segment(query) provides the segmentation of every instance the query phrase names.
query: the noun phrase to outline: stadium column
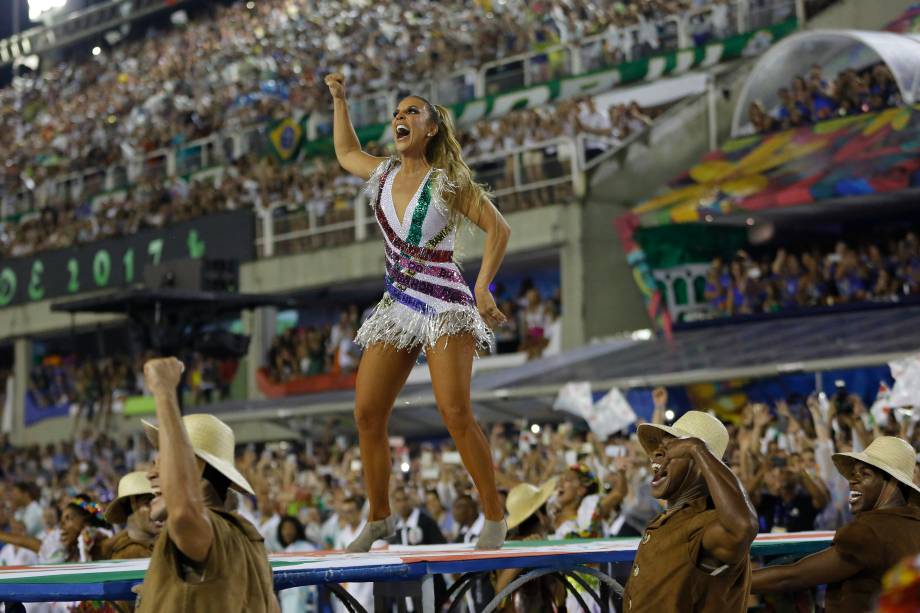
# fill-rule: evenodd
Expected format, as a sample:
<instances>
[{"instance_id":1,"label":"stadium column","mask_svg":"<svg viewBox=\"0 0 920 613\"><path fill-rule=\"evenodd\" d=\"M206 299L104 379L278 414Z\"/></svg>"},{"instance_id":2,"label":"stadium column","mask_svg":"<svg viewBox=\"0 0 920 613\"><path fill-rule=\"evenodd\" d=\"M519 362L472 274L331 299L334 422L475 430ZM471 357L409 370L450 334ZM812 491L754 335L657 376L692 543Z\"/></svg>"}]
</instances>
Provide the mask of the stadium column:
<instances>
[{"instance_id":1,"label":"stadium column","mask_svg":"<svg viewBox=\"0 0 920 613\"><path fill-rule=\"evenodd\" d=\"M265 364L272 341L275 335L277 315L277 309L269 307L262 307L247 312L246 323L247 328L246 332L250 335L250 342L246 360L246 371L247 397L251 400L264 398L257 381L258 370Z\"/></svg>"},{"instance_id":2,"label":"stadium column","mask_svg":"<svg viewBox=\"0 0 920 613\"><path fill-rule=\"evenodd\" d=\"M14 379L12 399L8 401L5 408L9 408L13 411L9 417L4 412L3 429L10 433L10 439L13 444L22 445L25 441L25 396L28 385L30 364L32 357L32 341L25 337L19 337L14 344L14 362L13 375Z\"/></svg>"},{"instance_id":3,"label":"stadium column","mask_svg":"<svg viewBox=\"0 0 920 613\"><path fill-rule=\"evenodd\" d=\"M597 338L650 327L641 295L626 260L625 254L613 226L613 220L625 210L608 202L588 200L584 204L568 208L568 237L561 251L562 317L562 337L565 348L574 348Z\"/></svg>"}]
</instances>

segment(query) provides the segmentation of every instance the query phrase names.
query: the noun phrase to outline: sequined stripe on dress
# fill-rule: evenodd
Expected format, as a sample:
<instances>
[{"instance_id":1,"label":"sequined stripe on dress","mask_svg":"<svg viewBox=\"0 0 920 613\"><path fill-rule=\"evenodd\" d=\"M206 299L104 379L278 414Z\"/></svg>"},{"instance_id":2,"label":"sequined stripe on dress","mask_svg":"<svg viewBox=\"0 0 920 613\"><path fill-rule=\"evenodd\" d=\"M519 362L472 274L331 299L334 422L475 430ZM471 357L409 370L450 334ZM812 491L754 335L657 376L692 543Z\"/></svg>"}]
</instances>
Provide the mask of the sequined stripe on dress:
<instances>
[{"instance_id":1,"label":"sequined stripe on dress","mask_svg":"<svg viewBox=\"0 0 920 613\"><path fill-rule=\"evenodd\" d=\"M432 316L437 314L435 310L419 299L411 296L401 291L395 287L388 276L384 279L389 298L406 306L416 311Z\"/></svg>"},{"instance_id":2,"label":"sequined stripe on dress","mask_svg":"<svg viewBox=\"0 0 920 613\"><path fill-rule=\"evenodd\" d=\"M396 252L398 247L403 257L412 262L411 251L453 255L451 251L429 249L446 239L454 224L448 224L426 243L426 249L403 244L389 225L382 210L381 201L387 179L392 168L388 168L381 177L375 202L375 214L386 236L393 246L385 243L385 252L388 257L387 262L388 275L385 280L388 297L410 308L430 315L436 312L421 300L405 293L407 288L443 300L447 295L455 298L447 301L467 305L472 304L472 296L458 290L430 283L414 278L417 271L411 270L401 271L394 276L400 277L395 279L389 275L394 267L390 259L391 251ZM417 203L412 225L421 228L425 216L418 216L419 207ZM430 196L430 191L424 188L422 191ZM427 215L427 205L423 211ZM425 266L420 261L417 266ZM440 270L448 270L442 268L436 267Z\"/></svg>"},{"instance_id":3,"label":"sequined stripe on dress","mask_svg":"<svg viewBox=\"0 0 920 613\"><path fill-rule=\"evenodd\" d=\"M426 243L426 248L432 248L436 247L439 243L447 237L454 227L454 223L449 223L446 225Z\"/></svg>"},{"instance_id":4,"label":"sequined stripe on dress","mask_svg":"<svg viewBox=\"0 0 920 613\"><path fill-rule=\"evenodd\" d=\"M406 242L411 245L418 246L420 245L424 221L427 215L431 202L431 169L427 174L414 209L410 227L406 237Z\"/></svg>"},{"instance_id":5,"label":"sequined stripe on dress","mask_svg":"<svg viewBox=\"0 0 920 613\"><path fill-rule=\"evenodd\" d=\"M437 277L446 281L465 285L466 281L456 269L447 267L426 264L405 256L399 253L388 244L385 244L385 254L388 260L401 269L406 274L423 274L434 277Z\"/></svg>"},{"instance_id":6,"label":"sequined stripe on dress","mask_svg":"<svg viewBox=\"0 0 920 613\"><path fill-rule=\"evenodd\" d=\"M393 245L397 249L408 255L416 257L433 262L445 263L451 261L453 255L452 251L446 250L439 250L410 245L398 237L398 236L389 224L380 205L378 196L378 200L375 206L375 214L383 232Z\"/></svg>"},{"instance_id":7,"label":"sequined stripe on dress","mask_svg":"<svg viewBox=\"0 0 920 613\"><path fill-rule=\"evenodd\" d=\"M402 291L409 289L435 298L442 301L457 304L469 304L472 298L466 293L461 290L415 278L404 273L396 267L388 266L388 276L395 286Z\"/></svg>"}]
</instances>

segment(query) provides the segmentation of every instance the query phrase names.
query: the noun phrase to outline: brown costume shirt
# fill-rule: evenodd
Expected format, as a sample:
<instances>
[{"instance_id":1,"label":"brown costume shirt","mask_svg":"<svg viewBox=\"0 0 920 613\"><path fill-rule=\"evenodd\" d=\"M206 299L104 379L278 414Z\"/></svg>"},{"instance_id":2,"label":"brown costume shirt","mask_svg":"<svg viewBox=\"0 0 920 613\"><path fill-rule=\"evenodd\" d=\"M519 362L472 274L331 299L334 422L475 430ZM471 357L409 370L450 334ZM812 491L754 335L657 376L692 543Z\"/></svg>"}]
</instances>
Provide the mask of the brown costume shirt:
<instances>
[{"instance_id":1,"label":"brown costume shirt","mask_svg":"<svg viewBox=\"0 0 920 613\"><path fill-rule=\"evenodd\" d=\"M750 562L748 558L726 568L714 576L699 567L702 550L702 538L705 527L716 520L716 510L707 510L705 500L697 499L660 515L649 524L640 542L624 593L623 610L627 613L645 612L652 613L745 613L751 578Z\"/></svg>"},{"instance_id":2,"label":"brown costume shirt","mask_svg":"<svg viewBox=\"0 0 920 613\"><path fill-rule=\"evenodd\" d=\"M279 608L273 589L272 575L262 538L254 526L236 513L210 508L208 513L214 536L207 560L192 573L187 569L192 565L181 553L169 537L168 530L165 526L157 539L138 602L137 611L141 613L167 611L173 612L260 613L276 613Z\"/></svg>"},{"instance_id":3,"label":"brown costume shirt","mask_svg":"<svg viewBox=\"0 0 920 613\"><path fill-rule=\"evenodd\" d=\"M860 513L854 521L837 530L833 544L840 554L861 565L864 569L847 580L827 586L827 610L837 613L861 613L874 610L876 600L881 590L881 581L885 572L905 557L920 553L920 509L909 506L875 510Z\"/></svg>"},{"instance_id":4,"label":"brown costume shirt","mask_svg":"<svg viewBox=\"0 0 920 613\"><path fill-rule=\"evenodd\" d=\"M153 550L154 540L148 544L136 541L130 537L127 530L123 530L102 543L102 554L105 559L125 559L150 558Z\"/></svg>"}]
</instances>

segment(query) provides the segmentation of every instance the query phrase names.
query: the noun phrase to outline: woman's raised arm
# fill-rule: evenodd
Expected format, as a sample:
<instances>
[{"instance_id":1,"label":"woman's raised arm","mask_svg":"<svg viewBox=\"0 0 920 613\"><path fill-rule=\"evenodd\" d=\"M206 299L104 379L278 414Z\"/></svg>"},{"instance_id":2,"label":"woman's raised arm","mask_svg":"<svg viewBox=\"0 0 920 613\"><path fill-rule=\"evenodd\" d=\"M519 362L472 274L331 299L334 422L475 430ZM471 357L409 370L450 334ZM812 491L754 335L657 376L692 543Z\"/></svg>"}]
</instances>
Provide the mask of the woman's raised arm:
<instances>
[{"instance_id":1,"label":"woman's raised arm","mask_svg":"<svg viewBox=\"0 0 920 613\"><path fill-rule=\"evenodd\" d=\"M333 97L334 105L334 115L333 138L336 157L341 166L348 172L365 180L369 178L378 165L386 159L370 155L362 150L349 116L346 98L344 76L338 72L325 76L325 82Z\"/></svg>"}]
</instances>

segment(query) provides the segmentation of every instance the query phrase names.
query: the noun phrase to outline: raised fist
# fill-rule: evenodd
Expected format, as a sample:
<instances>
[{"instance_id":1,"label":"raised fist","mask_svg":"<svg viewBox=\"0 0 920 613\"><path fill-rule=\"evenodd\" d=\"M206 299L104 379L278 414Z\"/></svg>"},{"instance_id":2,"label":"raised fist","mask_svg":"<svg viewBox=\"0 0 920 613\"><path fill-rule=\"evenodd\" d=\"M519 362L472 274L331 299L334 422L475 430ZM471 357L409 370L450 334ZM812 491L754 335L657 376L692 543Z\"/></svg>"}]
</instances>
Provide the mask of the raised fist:
<instances>
[{"instance_id":1,"label":"raised fist","mask_svg":"<svg viewBox=\"0 0 920 613\"><path fill-rule=\"evenodd\" d=\"M325 83L334 99L340 99L344 100L346 95L345 90L345 77L340 73L331 73L325 77Z\"/></svg>"},{"instance_id":2,"label":"raised fist","mask_svg":"<svg viewBox=\"0 0 920 613\"><path fill-rule=\"evenodd\" d=\"M181 379L181 376L184 370L184 363L173 357L160 358L147 361L144 366L144 374L147 387L154 393L171 393L175 391Z\"/></svg>"}]
</instances>

